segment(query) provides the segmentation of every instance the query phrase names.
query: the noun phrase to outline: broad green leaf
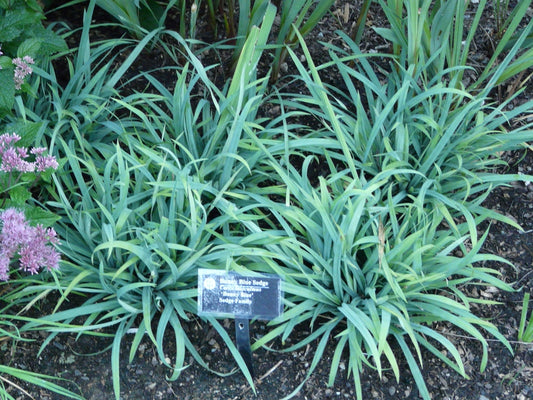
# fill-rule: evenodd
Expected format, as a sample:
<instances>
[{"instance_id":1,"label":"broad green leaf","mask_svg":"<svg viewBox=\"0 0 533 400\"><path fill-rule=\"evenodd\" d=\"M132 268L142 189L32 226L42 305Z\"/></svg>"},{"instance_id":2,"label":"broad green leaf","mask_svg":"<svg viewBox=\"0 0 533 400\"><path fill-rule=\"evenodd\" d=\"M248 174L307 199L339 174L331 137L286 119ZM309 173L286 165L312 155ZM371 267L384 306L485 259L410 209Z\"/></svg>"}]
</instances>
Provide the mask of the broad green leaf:
<instances>
[{"instance_id":1,"label":"broad green leaf","mask_svg":"<svg viewBox=\"0 0 533 400\"><path fill-rule=\"evenodd\" d=\"M46 227L53 227L54 224L62 218L58 214L48 210L46 210L41 207L34 206L24 207L24 212L27 219L33 224L40 224Z\"/></svg>"},{"instance_id":2,"label":"broad green leaf","mask_svg":"<svg viewBox=\"0 0 533 400\"><path fill-rule=\"evenodd\" d=\"M33 37L25 40L20 44L17 50L17 57L22 58L26 56L30 56L34 58L38 55L41 48L43 42L43 38L39 37Z\"/></svg>"},{"instance_id":3,"label":"broad green leaf","mask_svg":"<svg viewBox=\"0 0 533 400\"><path fill-rule=\"evenodd\" d=\"M24 186L20 185L17 186L9 189L9 195L11 200L17 207L21 207L31 198L31 194L28 189Z\"/></svg>"},{"instance_id":4,"label":"broad green leaf","mask_svg":"<svg viewBox=\"0 0 533 400\"><path fill-rule=\"evenodd\" d=\"M13 69L2 68L0 71L0 86L3 90L0 90L0 118L11 112L13 108L14 104L15 92L15 86L13 78Z\"/></svg>"}]
</instances>

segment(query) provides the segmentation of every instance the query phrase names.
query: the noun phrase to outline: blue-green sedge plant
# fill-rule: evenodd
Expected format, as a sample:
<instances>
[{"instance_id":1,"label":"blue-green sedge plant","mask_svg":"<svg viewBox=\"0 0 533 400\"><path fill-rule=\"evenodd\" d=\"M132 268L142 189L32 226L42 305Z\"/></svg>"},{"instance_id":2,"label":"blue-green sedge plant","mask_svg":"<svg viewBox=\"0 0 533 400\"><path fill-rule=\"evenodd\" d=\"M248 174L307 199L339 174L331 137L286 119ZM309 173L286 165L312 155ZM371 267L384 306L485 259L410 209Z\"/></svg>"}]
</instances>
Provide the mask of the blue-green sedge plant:
<instances>
[{"instance_id":1,"label":"blue-green sedge plant","mask_svg":"<svg viewBox=\"0 0 533 400\"><path fill-rule=\"evenodd\" d=\"M294 47L298 44L298 37L296 33L298 31L301 36L305 37L314 28L319 24L322 19L330 10L333 5L334 1L329 0L325 1L305 0L281 0L279 4L280 24L276 39L275 46L274 56L272 64L271 82L275 82L278 78L281 66L284 63L287 56L287 46Z\"/></svg>"},{"instance_id":2,"label":"blue-green sedge plant","mask_svg":"<svg viewBox=\"0 0 533 400\"><path fill-rule=\"evenodd\" d=\"M437 75L446 68L450 68L450 75L458 77L456 84L466 86L470 92L476 91L489 84L490 79L497 74L498 78L497 84L500 84L518 76L533 65L533 51L530 40L526 40L531 30L531 22L527 23L527 15L531 0L519 2L505 21L501 34L488 61L481 66L475 65L477 75L469 82L462 82L465 71L464 67L471 64L469 56L476 35L482 35L480 24L487 7L487 0L481 0L473 6L470 1L457 0L445 1L417 0L413 1L393 0L378 0L390 24L390 28L380 27L375 29L377 33L393 44L393 53L404 68L425 64L429 64L425 72L429 78ZM502 70L499 60L506 57L506 68ZM471 7L474 7L472 17L468 22L466 18ZM515 48L518 39L523 44ZM525 20L527 27L522 29ZM494 3L501 5L501 0ZM513 55L509 57L511 50Z\"/></svg>"},{"instance_id":3,"label":"blue-green sedge plant","mask_svg":"<svg viewBox=\"0 0 533 400\"><path fill-rule=\"evenodd\" d=\"M530 297L530 293L525 293L523 299L521 317L518 332L518 340L528 343L533 342L533 318L531 313L528 318L529 303Z\"/></svg>"},{"instance_id":4,"label":"blue-green sedge plant","mask_svg":"<svg viewBox=\"0 0 533 400\"><path fill-rule=\"evenodd\" d=\"M275 2L280 23L279 27L272 32L275 36L271 61L272 69L270 76L271 83L276 81L286 56L286 46L294 46L298 44L296 30L304 37L315 27L316 27L335 2L331 0L322 1L310 0L283 0ZM236 27L230 27L233 23L233 7L229 7L230 14L224 17L230 29L228 33L235 33L235 47L231 64L233 69L242 52L243 46L254 26L259 26L266 13L272 6L272 2L268 0L255 1L241 0L238 3L238 22ZM217 4L221 6L225 2L219 1L208 1L210 8ZM228 1L228 6L236 2Z\"/></svg>"},{"instance_id":5,"label":"blue-green sedge plant","mask_svg":"<svg viewBox=\"0 0 533 400\"><path fill-rule=\"evenodd\" d=\"M482 368L487 361L488 343L481 333L488 332L510 347L506 340L492 324L474 315L469 305L480 301L463 294L459 287L476 279L504 290L510 290L509 286L497 280L495 272L475 264L500 259L480 252L484 237L478 239L472 249L466 249L464 243L468 236L468 229L461 226L462 235L453 235L439 226L446 219L438 212L426 213L423 196L417 196L415 204L394 195L388 187L398 175L410 176L417 171L391 167L376 177L364 182L357 182L344 173L338 173L328 179L319 177L319 187L315 188L306 176L312 157L304 161L302 172L277 166L279 187L268 188L270 192L287 199L287 203L256 197L262 208L271 210L273 223L281 225L293 241L277 245L277 254L290 261L278 270L285 280L286 309L282 316L271 323L273 329L253 345L254 349L268 345L276 337L287 338L299 325L311 330L309 336L282 350L289 352L316 343L315 353L308 372L309 377L322 358L327 345L334 342L335 350L331 362L328 385L333 385L343 358L353 377L358 398L362 399L361 375L372 369L381 377L386 368L391 368L397 380L403 375L400 358L404 358L424 399L430 398L421 371L424 361L421 351L425 348L449 367L466 377L465 369L457 348L438 328L437 321L450 323L480 341L483 346ZM457 250L465 250L464 257L455 256ZM302 381L292 396L304 385Z\"/></svg>"},{"instance_id":6,"label":"blue-green sedge plant","mask_svg":"<svg viewBox=\"0 0 533 400\"><path fill-rule=\"evenodd\" d=\"M63 163L61 173L54 175L54 206L61 218L55 229L63 239L61 247L64 256L57 284L42 284L27 288L23 295L36 297L40 291L61 289L61 296L54 313L26 325L23 329L48 329L51 333L43 345L43 349L58 333L67 332L100 335L103 327L113 336L111 362L115 397L120 398L119 354L126 332L135 330L130 356L132 360L143 337L149 337L162 360L172 370L169 379L176 379L186 366L187 352L202 366L209 368L188 337L183 325L196 317L197 268L236 268L240 265L262 265L245 261L249 254L261 254L258 249L248 250L237 242L224 242L225 232L238 231L239 221L233 214L233 187L251 183L246 178L252 174L253 164L242 156L261 127L256 120L258 101L266 84L256 85L255 70L274 20L275 10L270 6L261 25L252 30L231 81L222 90L208 80L207 70L189 48L189 65L183 68L175 67L178 77L173 94L146 72L139 75L149 81L161 94L134 93L124 97L118 82L149 40L149 35L136 45L123 65L114 71L108 63L100 64L99 51L111 53L122 41L103 42L93 47L87 41L89 27L84 27L80 50L72 65L73 80L64 88L58 86L51 73L40 72L43 79L47 79L53 93L53 104L45 104L46 98L32 104L33 109L50 109L55 122L49 136L55 152ZM220 322L213 318L207 318L223 338L252 387L253 381L242 358ZM164 336L170 330L177 347L175 360L167 361L164 352ZM82 296L81 306L60 311L70 297ZM171 34L187 48L187 43L175 32ZM210 112L216 113L217 124L210 123ZM204 84L205 91L195 94L200 81ZM177 119L177 125L168 120L169 115ZM196 110L191 107L197 100L199 106ZM90 9L86 16L90 22Z\"/></svg>"},{"instance_id":7,"label":"blue-green sedge plant","mask_svg":"<svg viewBox=\"0 0 533 400\"><path fill-rule=\"evenodd\" d=\"M520 42L498 66L481 91L475 95L459 88L454 67L435 73L431 62L404 63L408 48L403 48L400 63L391 63L385 83L369 59L346 35L342 35L349 51L331 46L331 62L316 66L302 40L306 66L290 51L301 80L309 90L309 94L286 94L278 105L308 113L307 121L318 121L322 126L301 137L297 150L287 143L288 154L303 159L301 171L275 158L270 158L272 185L261 190L254 198L263 205L257 213L268 216L271 226L280 226L294 242L291 246L280 246L276 252L295 262L285 270L288 307L283 316L271 324L278 326L253 346L265 345L277 335L288 336L298 324L310 325L312 333L289 350L318 341L309 373L317 366L328 342L336 338L336 349L331 360L329 384L334 384L343 354L348 353L348 372L353 374L358 398L362 398L361 373L368 367L382 374L386 362L398 380L402 376L398 357L404 358L423 398L431 398L422 375L424 348L465 377L466 372L458 350L439 328L439 322L448 323L479 341L482 345L481 370L487 366L489 344L483 333L494 336L512 351L507 340L494 325L473 313L471 304L493 304L463 292L464 285L485 285L511 291L511 287L499 279L500 272L491 263L505 259L481 252L487 233L477 234L480 223L494 218L520 229L512 220L482 205L495 186L532 178L513 174L497 174L497 167L505 163L498 157L501 151L520 149L533 139L532 124L525 124L508 131L504 128L507 122L530 112L533 107L531 102L509 110L506 103L491 103L490 93L506 73L509 64L519 48ZM307 178L313 157L320 159L326 171L315 185ZM332 86L325 85L319 76L332 67L339 71L343 83Z\"/></svg>"}]
</instances>

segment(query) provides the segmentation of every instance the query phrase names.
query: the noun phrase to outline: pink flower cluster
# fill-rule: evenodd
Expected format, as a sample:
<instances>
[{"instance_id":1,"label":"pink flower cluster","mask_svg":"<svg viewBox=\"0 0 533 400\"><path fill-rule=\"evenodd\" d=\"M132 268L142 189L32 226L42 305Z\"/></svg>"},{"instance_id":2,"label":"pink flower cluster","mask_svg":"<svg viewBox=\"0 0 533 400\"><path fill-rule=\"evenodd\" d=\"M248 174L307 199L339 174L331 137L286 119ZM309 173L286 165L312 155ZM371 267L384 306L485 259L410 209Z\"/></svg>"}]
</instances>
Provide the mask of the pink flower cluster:
<instances>
[{"instance_id":1,"label":"pink flower cluster","mask_svg":"<svg viewBox=\"0 0 533 400\"><path fill-rule=\"evenodd\" d=\"M42 225L30 226L26 220L24 213L13 208L10 208L0 213L0 220L2 223L2 229L0 233L0 281L7 281L9 278L9 267L12 261L18 256L19 268L27 273L34 274L45 268L48 270L57 269L59 265L60 256L53 246L59 243L55 230L52 228L45 229Z\"/></svg>"},{"instance_id":2,"label":"pink flower cluster","mask_svg":"<svg viewBox=\"0 0 533 400\"><path fill-rule=\"evenodd\" d=\"M31 148L28 152L28 149L24 147L14 147L15 143L21 139L20 136L14 133L12 134L5 133L5 134L0 135L0 157L1 161L0 166L0 171L7 172L11 172L15 171L20 172L42 172L48 169L48 168L57 169L58 164L55 158L56 157L43 155L47 148ZM31 155L35 156L35 160L31 162L26 159Z\"/></svg>"},{"instance_id":3,"label":"pink flower cluster","mask_svg":"<svg viewBox=\"0 0 533 400\"><path fill-rule=\"evenodd\" d=\"M24 56L23 58L17 57L12 60L12 64L15 65L14 77L15 87L18 91L21 87L24 82L25 77L31 74L34 70L29 66L34 63L34 59L29 56ZM4 54L1 50L1 43L0 46L0 56ZM1 65L0 69L2 69Z\"/></svg>"},{"instance_id":4,"label":"pink flower cluster","mask_svg":"<svg viewBox=\"0 0 533 400\"><path fill-rule=\"evenodd\" d=\"M29 56L24 56L23 58L17 57L12 60L12 62L15 66L14 77L15 89L19 90L24 82L24 78L32 73L33 69L28 64L34 64L33 58Z\"/></svg>"}]
</instances>

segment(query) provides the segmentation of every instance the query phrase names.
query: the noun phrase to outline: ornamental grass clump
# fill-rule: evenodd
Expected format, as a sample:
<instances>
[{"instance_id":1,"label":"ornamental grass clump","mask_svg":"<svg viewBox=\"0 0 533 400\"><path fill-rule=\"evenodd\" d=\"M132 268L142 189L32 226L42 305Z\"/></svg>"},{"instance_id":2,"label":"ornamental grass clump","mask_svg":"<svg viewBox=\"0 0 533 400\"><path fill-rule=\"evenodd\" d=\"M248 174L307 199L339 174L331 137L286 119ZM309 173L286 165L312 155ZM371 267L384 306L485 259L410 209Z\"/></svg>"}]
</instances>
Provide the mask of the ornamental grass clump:
<instances>
[{"instance_id":1,"label":"ornamental grass clump","mask_svg":"<svg viewBox=\"0 0 533 400\"><path fill-rule=\"evenodd\" d=\"M258 245L250 249L253 238L238 237L241 222L235 214L238 210L230 200L232 187L249 185L255 163L247 159L245 136L261 130L256 118L258 103L266 86L264 82L256 88L255 68L274 18L274 8L269 6L262 28L255 27L243 47L243 54L237 65L233 81L220 91L207 77L206 70L189 48L190 63L182 68L176 67L178 78L173 94L148 73L141 73L161 94L134 93L122 98L118 82L150 38L144 38L117 71L107 63L93 76L90 66L99 51L110 52L116 42L100 43L94 50L88 41L88 27L81 36L86 57L75 58L72 74L77 78L62 89L49 74L43 73L43 78L50 81L54 102L47 105L45 96L33 105L43 110L55 109L51 142L63 162L62 173L54 176L53 205L61 218L56 227L59 236L65 238L61 247L64 257L56 284L45 288L62 292L54 313L26 325L24 329L47 329L52 333L43 344L43 349L58 333L71 332L100 335L103 328L113 337L111 360L115 398L120 398L119 354L126 332L134 332L130 361L134 358L142 339L147 336L156 347L160 360L172 370L169 379L176 379L185 367L187 352L203 367L210 369L188 337L183 325L196 315L197 269L202 268L261 270L262 263L255 259L264 253ZM206 318L220 334L251 385L253 381L240 354L222 325L214 318ZM164 338L169 331L173 335L176 347L175 359L166 358ZM58 311L72 295L83 295L82 305ZM190 96L201 80L205 90L192 101ZM44 285L25 288L27 295L38 293ZM187 43L174 33L174 37L186 48ZM195 111L191 106L197 99L199 105Z\"/></svg>"},{"instance_id":2,"label":"ornamental grass clump","mask_svg":"<svg viewBox=\"0 0 533 400\"><path fill-rule=\"evenodd\" d=\"M483 349L482 368L487 362L487 342L481 332L489 332L511 349L506 340L491 323L474 315L470 310L470 303L483 302L463 294L460 288L469 282L494 286L502 290L512 290L509 286L497 279L498 273L477 263L503 260L496 256L481 254L480 250L485 236L477 240L475 246L467 247L468 227L458 226L463 235L455 235L442 227L446 220L438 210L429 214L420 207L424 195L418 195L415 202L403 201L387 188L395 178L392 174L409 176L410 171L390 170L359 186L357 182L340 173L328 179L320 178L319 188L314 188L306 177L309 157L301 174L292 167L288 172L277 166L280 182L286 185L285 193L272 187L271 192L287 198L288 202L282 204L264 199L261 206L272 210L272 223L283 226L287 236L294 239L289 245L280 244L277 253L294 264L287 263L283 273L287 283L284 288L287 300L284 314L271 323L274 329L254 344L254 348L265 345L277 336L288 337L298 325L309 325L313 331L308 337L284 350L292 351L318 341L314 357L308 372L312 373L321 358L328 343L336 342L328 383L333 386L343 355L349 353L348 372L353 374L358 398L362 398L361 376L366 366L381 374L390 367L398 380L403 372L400 357L404 358L424 398L430 398L420 369L423 365L422 348L426 349L463 376L467 376L460 356L452 341L439 330L437 322L450 323L481 342ZM458 251L464 252L463 258L456 255Z\"/></svg>"},{"instance_id":3,"label":"ornamental grass clump","mask_svg":"<svg viewBox=\"0 0 533 400\"><path fill-rule=\"evenodd\" d=\"M466 86L470 92L478 91L495 83L491 81L493 76L498 75L498 84L514 79L514 83L509 86L508 92L513 94L517 87L523 86L528 79L523 73L533 66L533 56L532 41L527 36L533 25L530 20L529 11L531 0L520 1L509 11L508 4L501 0L490 2L486 0L472 1L466 0L451 0L440 2L429 0L412 0L407 2L400 0L377 0L391 27L375 27L375 31L392 44L393 53L399 64L404 67L424 65L425 73L429 76L436 76L448 68L448 74L456 78L457 87ZM496 25L495 38L489 59L476 65L476 73L463 80L466 71L464 67L469 64L476 36L485 34L480 25L491 8L494 13ZM499 61L506 58L503 68ZM517 41L521 41L522 45L515 47ZM508 14L507 19L502 17Z\"/></svg>"},{"instance_id":4,"label":"ornamental grass clump","mask_svg":"<svg viewBox=\"0 0 533 400\"><path fill-rule=\"evenodd\" d=\"M332 140L326 144L329 151L323 155L332 174L345 174L361 186L374 178L387 174L389 181L385 189L393 195L396 203L413 202L429 214L440 211L451 230L461 236L465 232L457 229L459 221L475 243L477 224L489 218L516 225L510 219L483 207L483 201L494 187L513 181L527 179L517 174L499 174L497 169L505 164L500 155L505 151L524 148L524 144L532 139L531 123L521 123L509 130L503 127L510 121L530 111L532 107L530 102L507 107L522 92L518 92L505 102L497 105L490 95L501 74L505 72L507 63L515 55L512 51L492 77L487 87L475 95L457 88L457 77L449 75L450 70L443 70L439 75L428 78L425 69L428 65L412 66L406 70L393 63L389 71L377 70L347 36L342 34L351 53L331 46L331 62L315 68L306 49L310 67L308 72L293 54L293 58L304 81L310 91L310 95L289 95L290 104L297 109L306 110L323 123L324 128L314 132L312 137L325 137ZM332 66L339 69L342 83L330 87L323 84L319 74ZM309 104L319 104L321 108L309 108ZM526 39L527 30L520 40ZM346 90L337 89L341 84Z\"/></svg>"},{"instance_id":5,"label":"ornamental grass clump","mask_svg":"<svg viewBox=\"0 0 533 400\"><path fill-rule=\"evenodd\" d=\"M398 379L406 362L424 398L430 398L421 373L424 348L463 376L467 374L456 345L438 327L444 322L480 341L483 351L481 369L487 364L487 333L510 346L494 326L471 312L471 304L484 301L467 296L463 287L473 283L511 291L489 264L503 259L480 252L487 232L477 233L480 222L492 219L513 222L482 206L492 187L511 181L532 177L495 174L495 169L504 163L497 156L533 138L528 124L507 133L501 126L532 107L530 103L507 110L508 103L494 105L489 95L510 62L506 58L488 79L489 86L475 95L462 89L456 67L435 72L431 64L394 63L387 71L377 69L348 37L344 49L329 45L332 62L316 67L301 40L308 67L288 48L308 94L279 94L279 118L261 117L267 98L268 77L257 77L256 69L276 15L272 5L267 7L260 27L251 27L231 79L221 89L209 79L209 70L175 31L153 31L136 44L120 67L114 55L132 41L116 40L90 45L89 33L93 0L86 15L79 51L68 66L72 78L62 88L53 72L37 71L51 92L30 103L28 117L51 127L50 140L64 167L54 178L53 206L61 217L56 229L63 242L62 272L54 284L27 286L21 296L39 295L44 289L61 291L55 312L23 327L53 332L43 343L43 349L60 332L113 336L111 360L115 399L120 397L119 354L127 332L134 333L129 357L132 361L144 336L150 339L175 380L186 366L187 352L203 367L210 368L189 338L183 325L197 317L197 268L210 268L249 273L276 273L284 279L285 313L271 324L272 330L253 344L254 350L280 336L283 343L297 326L311 326L311 334L285 350L289 351L318 342L309 373L314 371L328 343L336 341L328 383L334 382L343 355L349 354L348 371L353 374L359 399L362 395L360 376L367 366L380 374L389 367ZM128 70L156 32L177 39L188 63L175 67L177 81L171 90L147 71L131 77L147 81L152 92L123 95ZM206 317L223 339L253 388L253 380L225 328L214 317ZM337 87L324 85L320 76L332 67L341 74ZM173 361L166 358L164 336L171 331L177 351ZM319 161L328 173L310 180L310 163ZM82 303L68 310L68 297L80 295Z\"/></svg>"},{"instance_id":6,"label":"ornamental grass clump","mask_svg":"<svg viewBox=\"0 0 533 400\"><path fill-rule=\"evenodd\" d=\"M57 223L58 234L69 239L61 247L65 259L62 263L62 273L56 282L62 292L57 307L74 294L87 297L80 306L56 312L26 325L24 329L48 329L51 333L43 347L58 333L71 332L100 335L99 329L112 331L113 342L111 358L115 396L120 394L119 354L126 332L134 333L129 359L132 361L143 338L148 337L156 347L160 360L172 370L169 379L176 380L186 365L187 352L203 367L210 369L182 327L197 313L197 268L250 270L263 268L261 262L253 259L262 257L265 252L258 246L250 248L254 237L240 237L241 243L225 233L227 229L239 231L240 221L231 212L236 210L213 185L201 181L195 173L194 164L182 165L171 152L161 148L151 149L132 140L115 146L98 146L103 158L97 160L84 158L85 150L79 143L61 141L61 150L65 155L65 168L72 171L55 179L60 202L51 204L59 208L62 220ZM251 385L253 381L240 354L222 325L213 317L206 318L221 335ZM166 355L164 337L170 331L174 335L176 350L175 358L170 362ZM29 294L36 288L28 288ZM58 289L54 284L49 289Z\"/></svg>"},{"instance_id":7,"label":"ornamental grass clump","mask_svg":"<svg viewBox=\"0 0 533 400\"><path fill-rule=\"evenodd\" d=\"M329 384L333 384L344 352L349 354L348 372L353 374L358 398L362 399L361 374L365 366L381 373L390 367L399 381L402 371L400 357L405 360L423 398L430 398L421 370L424 362L422 348L427 350L466 378L464 365L457 347L440 329L442 322L479 341L482 346L481 371L489 360L486 332L499 340L512 352L509 343L490 322L475 315L470 308L472 303L491 304L484 300L471 297L465 289L468 285L489 286L504 290L513 289L498 278L500 273L490 265L496 261L507 262L500 257L482 253L482 245L489 231L478 233L481 221L499 220L519 227L511 220L483 206L483 202L494 187L514 181L532 178L511 174L498 174L496 168L506 163L498 156L504 151L523 148L524 143L533 139L530 122L507 131L503 125L533 108L531 102L511 108L493 103L490 94L509 60L504 60L483 90L474 95L458 88L457 76L444 69L436 76L424 73L429 64L411 66L407 71L395 64L382 76L351 40L344 36L351 52L331 47L332 62L316 67L302 41L307 67L292 53L302 81L311 94L287 94L281 104L308 114L308 120L319 120L324 125L300 140L300 148L309 151L292 154L304 158L301 171L274 158L270 162L272 187L262 189L263 196L254 196L262 210L268 209L269 226L281 226L287 236L294 239L291 246L280 246L278 253L295 262L286 269L288 301L284 315L271 323L276 327L256 343L255 347L265 345L276 336L287 337L299 323L312 327L312 334L286 350L293 350L319 340L308 374L316 367L328 342L336 339L336 348L331 361ZM315 157L330 171L312 185L307 170ZM333 66L340 72L342 83L330 86L324 85L319 75ZM320 139L325 147L321 150L314 145Z\"/></svg>"}]
</instances>

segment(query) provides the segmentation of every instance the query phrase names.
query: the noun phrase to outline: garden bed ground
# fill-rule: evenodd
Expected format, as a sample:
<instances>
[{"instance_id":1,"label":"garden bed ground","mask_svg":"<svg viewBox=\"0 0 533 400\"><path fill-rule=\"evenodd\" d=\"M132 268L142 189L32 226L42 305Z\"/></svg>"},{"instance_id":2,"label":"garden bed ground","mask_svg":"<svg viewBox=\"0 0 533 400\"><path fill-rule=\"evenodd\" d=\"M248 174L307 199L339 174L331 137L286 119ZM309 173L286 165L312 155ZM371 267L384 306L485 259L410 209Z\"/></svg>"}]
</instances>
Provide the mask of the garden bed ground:
<instances>
[{"instance_id":1,"label":"garden bed ground","mask_svg":"<svg viewBox=\"0 0 533 400\"><path fill-rule=\"evenodd\" d=\"M518 183L495 190L486 202L487 206L513 218L523 227L523 231L495 222L490 227L490 233L484 246L484 252L500 255L513 263L514 267L503 264L490 266L501 270L503 280L522 292L509 293L480 287L464 288L472 297L498 301L499 305L473 305L475 313L492 321L511 343L514 351L513 355L498 341L491 341L487 369L480 374L481 347L476 341L443 324L439 329L460 349L470 380L464 379L432 355L425 352L424 377L433 399L465 399L476 400L533 399L533 345L516 343L523 291L533 292L533 184ZM141 345L132 363L128 363L130 335L123 349L121 371L122 399L127 400L147 399L220 400L255 398L262 400L280 399L289 394L304 380L314 353L313 345L288 353L259 350L253 354L256 371L256 397L239 371L225 378L209 372L190 359L188 368L173 382L167 380L168 370L159 360L153 345L147 339ZM113 399L109 345L112 339L68 334L58 336L37 356L41 344L46 334L32 331L24 336L34 341L12 343L8 341L0 342L0 363L70 380L76 384L65 382L66 386L91 400ZM331 343L315 372L294 399L354 399L355 391L351 378L346 376L348 360L341 362L341 370L333 387L326 386L334 343ZM229 372L237 366L214 329L191 316L191 321L186 326L188 336L214 371ZM392 371L387 371L381 379L369 367L363 375L364 399L418 399L418 391L406 364L401 366L403 374L399 383L395 381ZM351 2L338 1L336 12L318 26L309 42L315 61L326 55L318 40L336 42L335 29L349 29L356 12ZM376 9L371 9L362 46L365 51L382 51L385 42L372 31L371 26L379 26L382 20ZM533 175L533 152L525 150L506 155L510 171ZM48 18L63 19L72 24L80 23L82 11L67 8ZM474 58L483 60L490 45L490 23L487 23L487 38L480 38ZM34 399L60 399L60 396L20 383ZM268 327L260 321L251 323L252 339L264 334ZM52 298L44 301L37 312L48 313L54 305ZM293 338L289 338L285 346L308 334L302 327ZM154 57L145 57L147 65L135 65L138 70L151 69ZM13 385L8 391L16 398L28 398ZM168 337L165 353L173 359L172 338ZM533 97L533 90L528 89L519 101ZM233 321L227 320L225 324L229 332L233 332ZM281 343L273 343L272 348L281 348ZM101 30L98 34L105 35L107 31Z\"/></svg>"}]
</instances>

